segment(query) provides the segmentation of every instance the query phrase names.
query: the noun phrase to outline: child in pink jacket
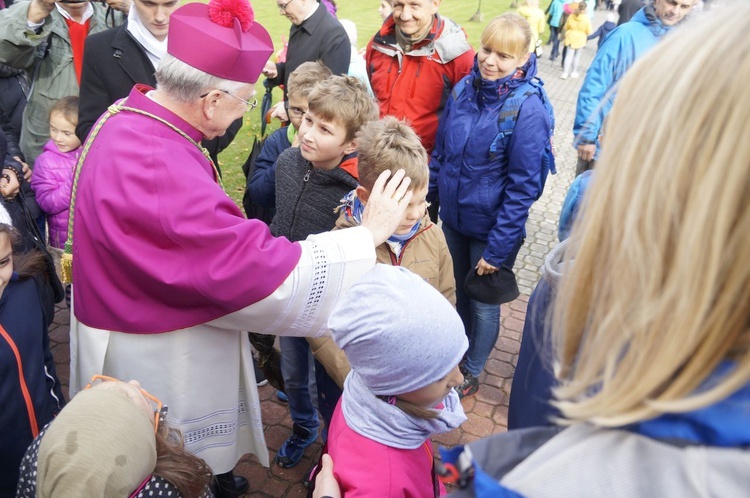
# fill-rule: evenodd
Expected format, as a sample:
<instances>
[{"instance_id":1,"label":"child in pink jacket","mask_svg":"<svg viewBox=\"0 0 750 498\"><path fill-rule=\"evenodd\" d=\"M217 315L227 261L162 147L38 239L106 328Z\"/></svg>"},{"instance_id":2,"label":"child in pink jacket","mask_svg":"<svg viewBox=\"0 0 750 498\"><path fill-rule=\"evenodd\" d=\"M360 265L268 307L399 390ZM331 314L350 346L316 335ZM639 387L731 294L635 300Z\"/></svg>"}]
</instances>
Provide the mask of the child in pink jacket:
<instances>
[{"instance_id":1,"label":"child in pink jacket","mask_svg":"<svg viewBox=\"0 0 750 498\"><path fill-rule=\"evenodd\" d=\"M419 277L402 267L379 264L353 286L334 311L328 323L335 341L349 358L352 369L345 381L343 395L334 413L328 435L327 449L335 464L334 473L344 497L433 497L445 494L445 489L436 477L431 436L454 429L467 420L455 389L464 379L457 366L469 345L460 318L450 303L436 290Z\"/></svg>"},{"instance_id":2,"label":"child in pink jacket","mask_svg":"<svg viewBox=\"0 0 750 498\"><path fill-rule=\"evenodd\" d=\"M67 238L68 218L74 172L81 150L81 143L74 132L78 121L78 97L68 96L57 101L50 112L50 139L44 146L42 154L35 161L31 182L39 206L46 213L49 230L49 245L54 248L63 249Z\"/></svg>"}]
</instances>

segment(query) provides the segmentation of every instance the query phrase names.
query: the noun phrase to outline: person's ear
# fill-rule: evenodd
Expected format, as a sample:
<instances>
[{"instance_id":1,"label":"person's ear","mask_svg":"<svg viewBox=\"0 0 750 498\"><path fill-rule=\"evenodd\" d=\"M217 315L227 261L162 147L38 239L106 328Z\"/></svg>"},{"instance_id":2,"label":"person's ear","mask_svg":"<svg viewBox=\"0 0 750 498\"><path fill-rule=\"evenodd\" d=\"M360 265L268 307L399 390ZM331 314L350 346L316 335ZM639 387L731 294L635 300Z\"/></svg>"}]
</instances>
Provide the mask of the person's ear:
<instances>
[{"instance_id":1,"label":"person's ear","mask_svg":"<svg viewBox=\"0 0 750 498\"><path fill-rule=\"evenodd\" d=\"M356 140L351 140L350 142L343 144L345 145L344 150L344 155L347 155L352 153L356 151L357 149L357 144Z\"/></svg>"},{"instance_id":2,"label":"person's ear","mask_svg":"<svg viewBox=\"0 0 750 498\"><path fill-rule=\"evenodd\" d=\"M517 67L519 68L523 67L528 61L530 57L531 53L529 52L528 52L521 58L519 66Z\"/></svg>"},{"instance_id":3,"label":"person's ear","mask_svg":"<svg viewBox=\"0 0 750 498\"><path fill-rule=\"evenodd\" d=\"M221 96L220 92L217 90L213 90L206 95L202 100L202 113L206 119L212 119L216 114L218 110L218 107Z\"/></svg>"},{"instance_id":4,"label":"person's ear","mask_svg":"<svg viewBox=\"0 0 750 498\"><path fill-rule=\"evenodd\" d=\"M364 187L360 185L356 187L355 191L358 198L363 205L367 205L366 204L369 199L370 192Z\"/></svg>"}]
</instances>

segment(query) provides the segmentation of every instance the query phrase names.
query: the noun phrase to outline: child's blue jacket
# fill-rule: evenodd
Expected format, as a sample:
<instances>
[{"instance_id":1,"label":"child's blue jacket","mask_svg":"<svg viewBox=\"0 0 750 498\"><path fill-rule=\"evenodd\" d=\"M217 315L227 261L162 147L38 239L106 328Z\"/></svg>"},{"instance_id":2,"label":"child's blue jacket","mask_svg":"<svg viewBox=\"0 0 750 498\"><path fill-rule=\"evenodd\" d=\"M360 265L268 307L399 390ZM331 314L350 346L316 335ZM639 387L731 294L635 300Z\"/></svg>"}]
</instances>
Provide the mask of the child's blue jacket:
<instances>
[{"instance_id":1,"label":"child's blue jacket","mask_svg":"<svg viewBox=\"0 0 750 498\"><path fill-rule=\"evenodd\" d=\"M490 157L490 147L498 135L500 111L510 92L536 75L536 58L533 54L522 70L526 73L520 77L509 76L495 81L488 81L481 78L476 61L471 72L457 84L450 96L440 120L435 148L430 161L430 188L428 200L433 201L439 198L441 218L445 224L465 235L489 243L482 256L489 264L498 267L505 261L517 242L522 237L530 206L541 194L543 187L541 183L542 160L551 125L549 115L538 95L529 96L521 107L507 149L498 151L494 157ZM456 91L460 84L465 87L460 91Z\"/></svg>"}]
</instances>

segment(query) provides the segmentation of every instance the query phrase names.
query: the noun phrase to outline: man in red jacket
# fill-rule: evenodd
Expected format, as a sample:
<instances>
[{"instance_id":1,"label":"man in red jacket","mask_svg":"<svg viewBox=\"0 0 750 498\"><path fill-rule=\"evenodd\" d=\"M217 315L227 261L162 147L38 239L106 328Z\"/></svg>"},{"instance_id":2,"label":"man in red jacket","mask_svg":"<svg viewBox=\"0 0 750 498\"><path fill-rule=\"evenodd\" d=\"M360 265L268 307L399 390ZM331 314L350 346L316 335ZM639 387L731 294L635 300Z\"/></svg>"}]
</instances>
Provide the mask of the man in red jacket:
<instances>
[{"instance_id":1,"label":"man in red jacket","mask_svg":"<svg viewBox=\"0 0 750 498\"><path fill-rule=\"evenodd\" d=\"M439 0L394 0L392 13L368 44L366 54L367 69L373 91L379 102L381 117L388 115L407 120L420 138L428 154L432 153L439 119L450 92L456 83L468 74L473 64L475 53L468 41L464 30L452 21L438 14ZM435 220L438 211L436 203L430 216Z\"/></svg>"},{"instance_id":2,"label":"man in red jacket","mask_svg":"<svg viewBox=\"0 0 750 498\"><path fill-rule=\"evenodd\" d=\"M375 94L380 104L381 117L391 115L408 121L420 137L428 153L432 152L440 114L453 86L471 70L475 53L470 45L462 28L449 19L439 16L437 11L441 0L394 0L392 13L368 44L366 56L368 74Z\"/></svg>"}]
</instances>

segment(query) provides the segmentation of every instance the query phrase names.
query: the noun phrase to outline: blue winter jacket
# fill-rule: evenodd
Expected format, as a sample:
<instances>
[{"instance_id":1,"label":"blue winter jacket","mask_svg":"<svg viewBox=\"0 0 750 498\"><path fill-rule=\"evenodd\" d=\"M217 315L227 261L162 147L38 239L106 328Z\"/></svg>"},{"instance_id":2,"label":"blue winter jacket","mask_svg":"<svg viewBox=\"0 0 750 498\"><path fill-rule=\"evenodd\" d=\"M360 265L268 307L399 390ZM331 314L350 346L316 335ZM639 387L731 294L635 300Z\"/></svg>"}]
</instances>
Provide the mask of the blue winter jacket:
<instances>
[{"instance_id":1,"label":"blue winter jacket","mask_svg":"<svg viewBox=\"0 0 750 498\"><path fill-rule=\"evenodd\" d=\"M514 130L508 142L507 150L501 147L492 158L489 149L498 136L500 111L510 92L536 75L536 58L533 54L522 70L526 74L519 78L511 76L494 81L482 80L476 61L471 72L454 87L440 120L435 148L430 161L430 185L429 200L440 199L440 216L444 224L465 235L488 243L482 258L497 268L505 261L523 234L530 206L542 193L542 160L551 125L548 113L538 95L529 96L520 108Z\"/></svg>"},{"instance_id":2,"label":"blue winter jacket","mask_svg":"<svg viewBox=\"0 0 750 498\"><path fill-rule=\"evenodd\" d=\"M600 149L598 139L604 118L610 111L614 97L605 99L605 95L620 80L635 61L654 46L671 28L664 25L656 16L652 6L647 6L638 11L630 21L619 26L606 37L589 68L578 96L573 132L575 137L574 148L580 143L597 143L597 157Z\"/></svg>"},{"instance_id":3,"label":"blue winter jacket","mask_svg":"<svg viewBox=\"0 0 750 498\"><path fill-rule=\"evenodd\" d=\"M247 180L247 187L254 203L264 208L271 209L275 208L275 163L279 155L292 145L288 137L289 131L289 127L283 127L271 133L265 141L255 163L255 168L252 175Z\"/></svg>"}]
</instances>

